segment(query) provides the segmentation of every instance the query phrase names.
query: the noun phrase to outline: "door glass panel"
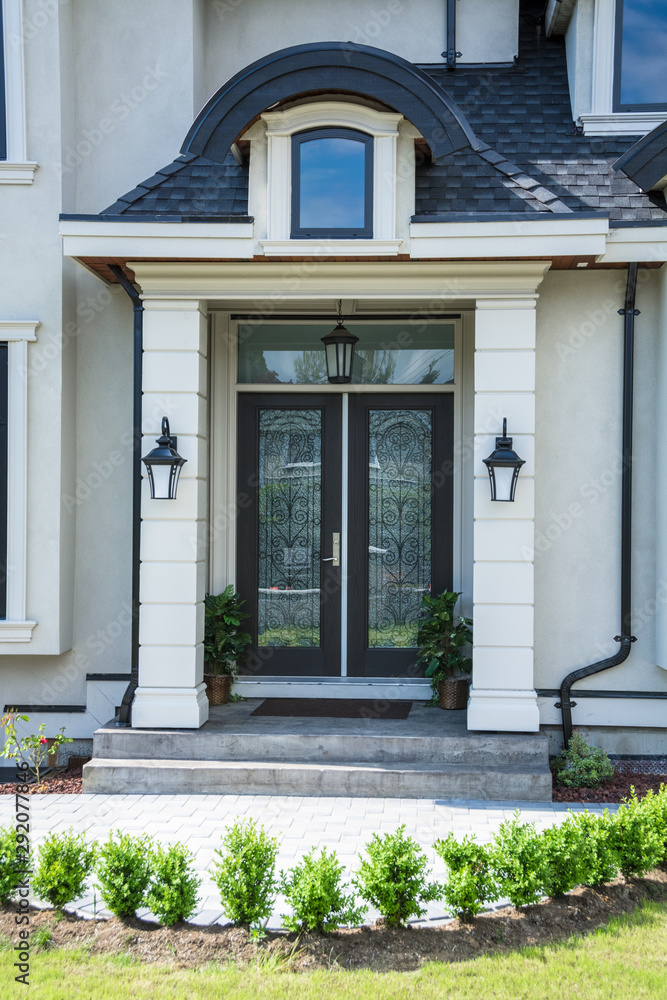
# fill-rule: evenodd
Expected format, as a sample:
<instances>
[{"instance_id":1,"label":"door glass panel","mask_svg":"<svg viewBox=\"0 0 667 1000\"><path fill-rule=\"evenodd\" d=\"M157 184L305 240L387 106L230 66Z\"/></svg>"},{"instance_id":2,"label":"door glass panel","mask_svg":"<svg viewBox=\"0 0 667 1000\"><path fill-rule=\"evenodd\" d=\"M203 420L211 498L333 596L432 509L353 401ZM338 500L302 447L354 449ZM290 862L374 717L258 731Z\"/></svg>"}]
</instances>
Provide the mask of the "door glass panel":
<instances>
[{"instance_id":1,"label":"door glass panel","mask_svg":"<svg viewBox=\"0 0 667 1000\"><path fill-rule=\"evenodd\" d=\"M430 590L431 570L431 514L432 416L431 411L416 409L370 410L369 419L368 490L369 494L368 607L368 644L370 648L416 647L417 643L417 626L421 596Z\"/></svg>"},{"instance_id":2,"label":"door glass panel","mask_svg":"<svg viewBox=\"0 0 667 1000\"><path fill-rule=\"evenodd\" d=\"M446 384L454 382L454 322L418 319L418 323L390 321L346 321L350 331L359 337L355 350L352 382L359 384ZM305 323L253 321L239 324L239 383L328 384L325 355L321 338L331 331L334 319L330 322Z\"/></svg>"},{"instance_id":3,"label":"door glass panel","mask_svg":"<svg viewBox=\"0 0 667 1000\"><path fill-rule=\"evenodd\" d=\"M320 532L322 477L321 445L322 433L322 411L318 409L265 409L260 411L259 434L258 646L320 647Z\"/></svg>"}]
</instances>

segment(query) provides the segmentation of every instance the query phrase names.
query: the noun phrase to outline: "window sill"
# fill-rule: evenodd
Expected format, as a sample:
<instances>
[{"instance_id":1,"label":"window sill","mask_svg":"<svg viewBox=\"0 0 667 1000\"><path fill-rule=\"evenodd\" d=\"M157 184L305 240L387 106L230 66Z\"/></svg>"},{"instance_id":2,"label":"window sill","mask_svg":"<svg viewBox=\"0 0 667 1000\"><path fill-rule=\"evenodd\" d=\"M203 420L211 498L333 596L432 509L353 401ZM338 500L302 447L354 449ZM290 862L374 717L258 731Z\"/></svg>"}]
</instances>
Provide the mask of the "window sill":
<instances>
[{"instance_id":1,"label":"window sill","mask_svg":"<svg viewBox=\"0 0 667 1000\"><path fill-rule=\"evenodd\" d=\"M27 642L31 641L33 630L37 623L33 621L0 620L0 643L5 642Z\"/></svg>"},{"instance_id":2,"label":"window sill","mask_svg":"<svg viewBox=\"0 0 667 1000\"><path fill-rule=\"evenodd\" d=\"M400 252L403 240L355 239L330 239L259 240L265 256L284 256L293 257L302 256L325 257L382 256L395 256Z\"/></svg>"},{"instance_id":3,"label":"window sill","mask_svg":"<svg viewBox=\"0 0 667 1000\"><path fill-rule=\"evenodd\" d=\"M582 114L579 119L584 128L584 135L599 136L630 135L645 135L667 119L667 111L649 111L625 113L597 114Z\"/></svg>"},{"instance_id":4,"label":"window sill","mask_svg":"<svg viewBox=\"0 0 667 1000\"><path fill-rule=\"evenodd\" d=\"M34 179L34 173L39 165L35 162L16 162L0 161L0 184L20 184L25 185L32 184Z\"/></svg>"}]
</instances>

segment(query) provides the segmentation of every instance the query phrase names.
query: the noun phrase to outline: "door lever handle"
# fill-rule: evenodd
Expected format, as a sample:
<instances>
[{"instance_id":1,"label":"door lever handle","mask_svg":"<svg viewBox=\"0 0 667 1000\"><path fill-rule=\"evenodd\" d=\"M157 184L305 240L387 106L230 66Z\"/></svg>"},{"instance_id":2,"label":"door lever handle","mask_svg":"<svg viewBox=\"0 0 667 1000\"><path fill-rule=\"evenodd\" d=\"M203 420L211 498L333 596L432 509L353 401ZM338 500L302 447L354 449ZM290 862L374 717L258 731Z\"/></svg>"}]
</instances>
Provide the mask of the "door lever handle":
<instances>
[{"instance_id":1,"label":"door lever handle","mask_svg":"<svg viewBox=\"0 0 667 1000\"><path fill-rule=\"evenodd\" d=\"M333 555L330 557L326 557L321 560L323 562L332 562L333 567L340 567L340 533L334 532L332 535L332 547Z\"/></svg>"}]
</instances>

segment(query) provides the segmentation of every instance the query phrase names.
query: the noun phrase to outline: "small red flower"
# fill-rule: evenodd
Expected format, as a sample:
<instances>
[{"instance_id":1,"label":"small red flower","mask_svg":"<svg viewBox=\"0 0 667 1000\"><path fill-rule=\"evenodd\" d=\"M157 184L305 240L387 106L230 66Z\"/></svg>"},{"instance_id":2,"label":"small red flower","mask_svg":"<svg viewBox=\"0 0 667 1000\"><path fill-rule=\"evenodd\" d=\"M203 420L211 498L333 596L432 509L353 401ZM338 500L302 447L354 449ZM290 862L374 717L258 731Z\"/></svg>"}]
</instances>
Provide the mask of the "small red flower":
<instances>
[{"instance_id":1,"label":"small red flower","mask_svg":"<svg viewBox=\"0 0 667 1000\"><path fill-rule=\"evenodd\" d=\"M40 740L40 744L44 744L48 743L48 739L45 737L41 737Z\"/></svg>"}]
</instances>

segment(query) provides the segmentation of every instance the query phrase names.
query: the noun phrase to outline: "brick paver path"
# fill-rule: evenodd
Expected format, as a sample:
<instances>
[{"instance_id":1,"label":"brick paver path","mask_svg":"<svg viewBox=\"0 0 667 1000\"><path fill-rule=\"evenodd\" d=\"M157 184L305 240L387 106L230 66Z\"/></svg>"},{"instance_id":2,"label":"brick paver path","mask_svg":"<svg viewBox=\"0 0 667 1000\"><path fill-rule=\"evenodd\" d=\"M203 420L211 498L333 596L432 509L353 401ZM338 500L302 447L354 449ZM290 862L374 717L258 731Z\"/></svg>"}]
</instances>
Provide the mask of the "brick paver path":
<instances>
[{"instance_id":1,"label":"brick paver path","mask_svg":"<svg viewBox=\"0 0 667 1000\"><path fill-rule=\"evenodd\" d=\"M49 831L84 830L87 840L102 840L114 829L135 833L149 833L165 844L176 841L186 843L196 857L196 869L204 877L200 892L200 908L193 921L203 923L226 922L217 895L217 890L207 872L225 827L238 817L251 817L262 823L270 834L280 838L278 869L288 870L311 846L335 848L349 876L356 864L356 859L373 833L392 832L400 825L424 847L436 878L444 878L444 867L432 847L435 840L451 831L460 837L473 832L480 842L489 842L503 819L511 818L517 804L508 802L417 799L327 798L285 796L80 794L76 795L34 795L30 797L32 841L35 848ZM573 806L543 803L520 803L521 820L535 822L538 830L562 821L570 808L601 813L605 806ZM77 911L87 916L106 913L92 891L77 905ZM14 821L14 796L1 796L0 801L0 826ZM429 904L425 921L437 921L447 917L441 902ZM280 927L280 914L287 912L284 900L278 897L269 927ZM370 910L366 921L371 921L378 915Z\"/></svg>"}]
</instances>

